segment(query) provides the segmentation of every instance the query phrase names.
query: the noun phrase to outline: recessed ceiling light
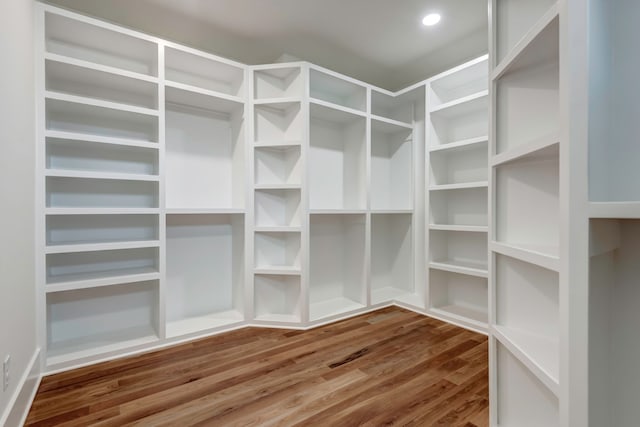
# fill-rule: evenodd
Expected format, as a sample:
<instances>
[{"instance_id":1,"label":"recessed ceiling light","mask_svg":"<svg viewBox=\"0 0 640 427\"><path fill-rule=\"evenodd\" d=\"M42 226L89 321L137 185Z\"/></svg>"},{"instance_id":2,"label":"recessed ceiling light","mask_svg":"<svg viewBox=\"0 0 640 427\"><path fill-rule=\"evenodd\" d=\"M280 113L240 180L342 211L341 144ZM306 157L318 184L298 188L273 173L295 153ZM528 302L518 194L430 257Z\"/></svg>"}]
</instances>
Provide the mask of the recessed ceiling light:
<instances>
[{"instance_id":1,"label":"recessed ceiling light","mask_svg":"<svg viewBox=\"0 0 640 427\"><path fill-rule=\"evenodd\" d=\"M441 18L440 14L434 13L425 16L422 21L423 25L427 26L431 26L435 25L439 22L440 22Z\"/></svg>"}]
</instances>

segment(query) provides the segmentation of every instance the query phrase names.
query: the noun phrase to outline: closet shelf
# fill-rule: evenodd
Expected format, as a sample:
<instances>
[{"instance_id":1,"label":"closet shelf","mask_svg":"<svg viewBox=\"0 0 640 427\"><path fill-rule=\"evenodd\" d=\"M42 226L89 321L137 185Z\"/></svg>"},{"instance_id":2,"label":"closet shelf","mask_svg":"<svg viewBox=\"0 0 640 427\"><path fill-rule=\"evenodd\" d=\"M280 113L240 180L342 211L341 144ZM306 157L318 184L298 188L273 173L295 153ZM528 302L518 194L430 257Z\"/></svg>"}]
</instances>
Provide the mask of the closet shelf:
<instances>
[{"instance_id":1,"label":"closet shelf","mask_svg":"<svg viewBox=\"0 0 640 427\"><path fill-rule=\"evenodd\" d=\"M491 80L496 81L512 70L519 61L523 59L537 42L544 38L544 33L548 31L554 22L558 19L559 13L559 7L556 1L549 9L529 30L502 60L495 68L491 74ZM540 43L547 46L542 50L549 51L548 47L554 47L545 43ZM557 52L557 45L555 49Z\"/></svg>"},{"instance_id":2,"label":"closet shelf","mask_svg":"<svg viewBox=\"0 0 640 427\"><path fill-rule=\"evenodd\" d=\"M105 65L84 60L78 59L63 55L49 52L44 53L44 59L47 61L51 61L71 65L88 69L98 71L151 83L159 83L159 78L152 76Z\"/></svg>"},{"instance_id":3,"label":"closet shelf","mask_svg":"<svg viewBox=\"0 0 640 427\"><path fill-rule=\"evenodd\" d=\"M160 179L158 175L130 174L124 173L91 172L87 171L65 170L53 169L47 169L44 176L51 177L73 178L96 179L114 180L133 181L153 181L157 182Z\"/></svg>"},{"instance_id":4,"label":"closet shelf","mask_svg":"<svg viewBox=\"0 0 640 427\"><path fill-rule=\"evenodd\" d=\"M230 95L225 93L202 88L195 86L178 82L166 80L164 84L165 88L171 88L180 90L194 94L197 94L228 101L238 104L244 104L244 99L238 96Z\"/></svg>"},{"instance_id":5,"label":"closet shelf","mask_svg":"<svg viewBox=\"0 0 640 427\"><path fill-rule=\"evenodd\" d=\"M297 226L258 226L253 230L257 233L273 233L277 232L290 233L301 233L301 227Z\"/></svg>"},{"instance_id":6,"label":"closet shelf","mask_svg":"<svg viewBox=\"0 0 640 427\"><path fill-rule=\"evenodd\" d=\"M266 267L262 266L254 269L254 274L259 275L268 275L291 276L297 276L301 275L301 271L300 267L294 266L270 266Z\"/></svg>"},{"instance_id":7,"label":"closet shelf","mask_svg":"<svg viewBox=\"0 0 640 427\"><path fill-rule=\"evenodd\" d=\"M165 101L169 104L190 108L194 108L206 111L217 113L231 114L244 109L244 100L236 96L229 95L184 84L172 82L165 83Z\"/></svg>"},{"instance_id":8,"label":"closet shelf","mask_svg":"<svg viewBox=\"0 0 640 427\"><path fill-rule=\"evenodd\" d=\"M155 208L45 208L45 215L120 215L141 214L139 215L148 214L159 214L161 209Z\"/></svg>"},{"instance_id":9,"label":"closet shelf","mask_svg":"<svg viewBox=\"0 0 640 427\"><path fill-rule=\"evenodd\" d=\"M267 98L257 99L253 100L254 105L267 106L271 106L278 109L287 108L290 104L301 103L301 97L279 97L277 98Z\"/></svg>"},{"instance_id":10,"label":"closet shelf","mask_svg":"<svg viewBox=\"0 0 640 427\"><path fill-rule=\"evenodd\" d=\"M264 313L266 314L256 315L254 319L259 322L264 322L268 324L272 323L275 324L284 324L288 323L293 324L299 324L301 320L299 315L293 314Z\"/></svg>"},{"instance_id":11,"label":"closet shelf","mask_svg":"<svg viewBox=\"0 0 640 427\"><path fill-rule=\"evenodd\" d=\"M155 268L146 267L131 269L119 270L117 275L113 272L89 273L68 275L57 277L55 281L47 283L45 287L47 293L51 293L91 288L135 283L160 279L160 274Z\"/></svg>"},{"instance_id":12,"label":"closet shelf","mask_svg":"<svg viewBox=\"0 0 640 427\"><path fill-rule=\"evenodd\" d=\"M294 147L300 147L303 143L300 141L258 141L254 143L254 148L263 148L284 149L288 149Z\"/></svg>"},{"instance_id":13,"label":"closet shelf","mask_svg":"<svg viewBox=\"0 0 640 427\"><path fill-rule=\"evenodd\" d=\"M559 154L559 138L557 134L554 134L520 145L515 148L503 153L493 156L490 164L494 167L521 162L540 160L550 158L558 158Z\"/></svg>"},{"instance_id":14,"label":"closet shelf","mask_svg":"<svg viewBox=\"0 0 640 427\"><path fill-rule=\"evenodd\" d=\"M241 214L245 214L245 209L241 208L166 208L164 212L168 215L181 215L185 214L202 215L228 214L229 215Z\"/></svg>"},{"instance_id":15,"label":"closet shelf","mask_svg":"<svg viewBox=\"0 0 640 427\"><path fill-rule=\"evenodd\" d=\"M309 209L309 213L313 215L318 215L325 214L329 215L338 214L363 214L367 213L367 209Z\"/></svg>"},{"instance_id":16,"label":"closet shelf","mask_svg":"<svg viewBox=\"0 0 640 427\"><path fill-rule=\"evenodd\" d=\"M488 141L488 135L477 137L435 146L430 147L429 150L431 152L445 152L462 151L468 149L474 149L477 145L487 143Z\"/></svg>"},{"instance_id":17,"label":"closet shelf","mask_svg":"<svg viewBox=\"0 0 640 427\"><path fill-rule=\"evenodd\" d=\"M49 245L45 249L45 254L57 254L68 253L89 252L109 250L131 249L142 248L160 247L160 242L157 240L147 240L145 241L137 241L115 242L102 243L82 244Z\"/></svg>"},{"instance_id":18,"label":"closet shelf","mask_svg":"<svg viewBox=\"0 0 640 427\"><path fill-rule=\"evenodd\" d=\"M454 190L460 189L483 188L488 188L488 181L479 181L477 182L460 183L454 184L434 185L429 187L429 191L437 191Z\"/></svg>"},{"instance_id":19,"label":"closet shelf","mask_svg":"<svg viewBox=\"0 0 640 427\"><path fill-rule=\"evenodd\" d=\"M464 324L469 324L482 331L486 331L488 327L488 314L479 310L458 305L445 305L447 306L432 307L428 311L436 317L439 317Z\"/></svg>"},{"instance_id":20,"label":"closet shelf","mask_svg":"<svg viewBox=\"0 0 640 427\"><path fill-rule=\"evenodd\" d=\"M431 114L437 115L448 118L460 116L487 106L488 98L488 90L484 90L443 104L442 104L430 110Z\"/></svg>"},{"instance_id":21,"label":"closet shelf","mask_svg":"<svg viewBox=\"0 0 640 427\"><path fill-rule=\"evenodd\" d=\"M372 215L379 214L411 214L414 212L413 209L371 209L370 211Z\"/></svg>"},{"instance_id":22,"label":"closet shelf","mask_svg":"<svg viewBox=\"0 0 640 427\"><path fill-rule=\"evenodd\" d=\"M301 189L301 184L255 184L254 187L257 190L297 190Z\"/></svg>"},{"instance_id":23,"label":"closet shelf","mask_svg":"<svg viewBox=\"0 0 640 427\"><path fill-rule=\"evenodd\" d=\"M321 119L329 122L345 124L346 123L350 123L366 117L366 113L351 108L340 106L340 105L316 99L310 99L309 105L311 118Z\"/></svg>"},{"instance_id":24,"label":"closet shelf","mask_svg":"<svg viewBox=\"0 0 640 427\"><path fill-rule=\"evenodd\" d=\"M429 264L429 268L439 270L456 273L485 278L488 277L487 265L480 265L477 263L463 262L455 260L447 260L445 261L431 261Z\"/></svg>"},{"instance_id":25,"label":"closet shelf","mask_svg":"<svg viewBox=\"0 0 640 427\"><path fill-rule=\"evenodd\" d=\"M495 338L505 347L533 373L551 392L558 396L559 392L559 358L560 350L558 341L548 338L527 333L523 331L496 325L492 327L492 332Z\"/></svg>"},{"instance_id":26,"label":"closet shelf","mask_svg":"<svg viewBox=\"0 0 640 427\"><path fill-rule=\"evenodd\" d=\"M135 113L149 116L158 117L159 115L158 110L151 109L142 107L138 107L120 103L95 99L87 97L72 95L49 91L45 91L45 98L47 99L66 102L75 104L79 104L110 109L124 112Z\"/></svg>"},{"instance_id":27,"label":"closet shelf","mask_svg":"<svg viewBox=\"0 0 640 427\"><path fill-rule=\"evenodd\" d=\"M589 202L589 218L603 218L636 219L640 219L640 202L629 201L627 202Z\"/></svg>"},{"instance_id":28,"label":"closet shelf","mask_svg":"<svg viewBox=\"0 0 640 427\"><path fill-rule=\"evenodd\" d=\"M74 141L80 144L84 142L92 142L106 144L119 145L133 147L145 148L159 150L159 144L154 142L149 142L130 139L118 138L71 132L51 130L45 130L45 137L48 138L62 139L70 141Z\"/></svg>"},{"instance_id":29,"label":"closet shelf","mask_svg":"<svg viewBox=\"0 0 640 427\"><path fill-rule=\"evenodd\" d=\"M430 230L451 231L475 232L486 233L488 232L488 226L463 225L454 225L434 224L430 224L429 227Z\"/></svg>"},{"instance_id":30,"label":"closet shelf","mask_svg":"<svg viewBox=\"0 0 640 427\"><path fill-rule=\"evenodd\" d=\"M560 263L557 247L539 245L523 244L516 244L492 241L489 248L494 252L550 270L558 272L560 268Z\"/></svg>"},{"instance_id":31,"label":"closet shelf","mask_svg":"<svg viewBox=\"0 0 640 427\"><path fill-rule=\"evenodd\" d=\"M316 302L312 302L309 307L310 311L310 320L314 321L340 315L345 315L351 312L359 310L365 307L365 305L345 297L340 297L332 299Z\"/></svg>"},{"instance_id":32,"label":"closet shelf","mask_svg":"<svg viewBox=\"0 0 640 427\"><path fill-rule=\"evenodd\" d=\"M412 124L389 118L372 114L371 117L372 122L372 126L376 126L381 131L385 130L388 132L394 131L409 130L413 130L413 126Z\"/></svg>"}]
</instances>

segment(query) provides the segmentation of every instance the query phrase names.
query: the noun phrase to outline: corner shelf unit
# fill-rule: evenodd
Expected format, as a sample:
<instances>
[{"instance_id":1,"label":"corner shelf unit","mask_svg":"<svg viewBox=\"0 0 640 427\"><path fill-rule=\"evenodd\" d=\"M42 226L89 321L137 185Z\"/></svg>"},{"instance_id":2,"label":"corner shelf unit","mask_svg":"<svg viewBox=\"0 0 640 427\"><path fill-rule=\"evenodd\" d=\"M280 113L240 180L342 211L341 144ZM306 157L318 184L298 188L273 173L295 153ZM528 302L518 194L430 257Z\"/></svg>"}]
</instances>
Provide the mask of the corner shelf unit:
<instances>
[{"instance_id":1,"label":"corner shelf unit","mask_svg":"<svg viewBox=\"0 0 640 427\"><path fill-rule=\"evenodd\" d=\"M38 7L38 106L38 272L45 372L52 372L246 326L308 328L393 304L485 332L486 303L487 187L487 126L481 119L486 101L486 57L394 93L303 61L249 66L40 3ZM438 103L428 105L429 90L438 95ZM424 142L430 132L437 136L428 147ZM427 216L428 199L438 202ZM433 244L428 258L427 232Z\"/></svg>"},{"instance_id":2,"label":"corner shelf unit","mask_svg":"<svg viewBox=\"0 0 640 427\"><path fill-rule=\"evenodd\" d=\"M488 93L488 57L484 56L429 79L427 86L428 100L427 104L428 124L426 162L427 178L427 237L429 257L426 261L427 271L428 311L431 315L465 327L484 332L488 330L487 238L488 228Z\"/></svg>"}]
</instances>

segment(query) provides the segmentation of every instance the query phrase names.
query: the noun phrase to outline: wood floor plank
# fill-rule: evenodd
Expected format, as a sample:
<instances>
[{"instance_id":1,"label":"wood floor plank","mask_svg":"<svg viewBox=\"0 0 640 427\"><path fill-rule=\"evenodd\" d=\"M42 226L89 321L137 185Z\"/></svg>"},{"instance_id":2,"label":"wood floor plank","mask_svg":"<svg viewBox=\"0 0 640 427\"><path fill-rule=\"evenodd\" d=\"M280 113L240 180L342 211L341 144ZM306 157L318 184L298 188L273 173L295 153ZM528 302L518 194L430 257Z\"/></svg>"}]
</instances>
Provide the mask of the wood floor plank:
<instances>
[{"instance_id":1,"label":"wood floor plank","mask_svg":"<svg viewBox=\"0 0 640 427\"><path fill-rule=\"evenodd\" d=\"M248 328L151 352L45 377L42 382L26 422L26 426L238 426L303 426L326 425L354 426L405 425L428 426L433 425L488 426L487 337L400 308L389 307L364 315L305 331L264 328Z\"/></svg>"}]
</instances>

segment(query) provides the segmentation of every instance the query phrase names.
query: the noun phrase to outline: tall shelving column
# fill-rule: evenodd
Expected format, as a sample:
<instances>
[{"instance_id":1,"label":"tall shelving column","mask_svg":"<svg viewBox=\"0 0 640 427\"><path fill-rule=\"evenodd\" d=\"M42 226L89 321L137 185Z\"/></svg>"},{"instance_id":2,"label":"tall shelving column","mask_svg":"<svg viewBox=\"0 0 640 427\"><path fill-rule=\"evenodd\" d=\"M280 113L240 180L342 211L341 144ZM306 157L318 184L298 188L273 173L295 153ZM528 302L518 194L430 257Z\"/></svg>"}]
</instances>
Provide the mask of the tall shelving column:
<instances>
[{"instance_id":1,"label":"tall shelving column","mask_svg":"<svg viewBox=\"0 0 640 427\"><path fill-rule=\"evenodd\" d=\"M164 67L162 71L164 137L161 141L164 191L162 209L165 220L165 279L161 309L166 314L166 339L205 334L241 323L245 320L244 307L245 259L246 163L246 67L241 64L181 46L162 42L162 56Z\"/></svg>"},{"instance_id":2,"label":"tall shelving column","mask_svg":"<svg viewBox=\"0 0 640 427\"><path fill-rule=\"evenodd\" d=\"M561 239L560 178L564 170L560 154L560 133L559 32L560 22L558 5L551 0L514 2L506 0L490 1L491 12L490 74L491 110L490 137L490 264L490 358L491 424L497 426L560 426L560 340L561 320L565 314L560 303L561 285Z\"/></svg>"},{"instance_id":3,"label":"tall shelving column","mask_svg":"<svg viewBox=\"0 0 640 427\"><path fill-rule=\"evenodd\" d=\"M326 322L355 313L367 306L366 287L368 279L367 232L368 225L366 192L368 132L367 122L368 102L367 88L360 82L319 67L309 64L307 85L308 115L308 143L306 176L308 185L308 222L309 230L308 263L309 271L308 292L309 322L314 323Z\"/></svg>"},{"instance_id":4,"label":"tall shelving column","mask_svg":"<svg viewBox=\"0 0 640 427\"><path fill-rule=\"evenodd\" d=\"M427 203L429 207L428 226L429 257L427 265L428 312L433 316L484 332L488 330L487 239L488 223L488 65L486 55L430 79L427 84L428 126L428 145L425 167L428 171Z\"/></svg>"},{"instance_id":5,"label":"tall shelving column","mask_svg":"<svg viewBox=\"0 0 640 427\"><path fill-rule=\"evenodd\" d=\"M304 89L305 81L304 64L296 63L252 67L252 127L250 157L252 166L248 174L252 190L251 215L253 226L250 256L252 273L249 292L253 308L253 319L262 324L268 325L299 326L306 316L304 300L305 279L307 275L304 266L308 236L306 221L306 192L304 181L306 142L306 107L304 101Z\"/></svg>"},{"instance_id":6,"label":"tall shelving column","mask_svg":"<svg viewBox=\"0 0 640 427\"><path fill-rule=\"evenodd\" d=\"M160 129L158 62L158 45L154 39L115 26L39 4L37 14L41 31L38 43L38 156L37 161L41 199L38 226L38 281L41 285L42 341L45 369L61 368L98 357L107 357L122 351L142 348L157 341L163 335L164 326L158 309L161 279L160 185L159 144Z\"/></svg>"}]
</instances>

